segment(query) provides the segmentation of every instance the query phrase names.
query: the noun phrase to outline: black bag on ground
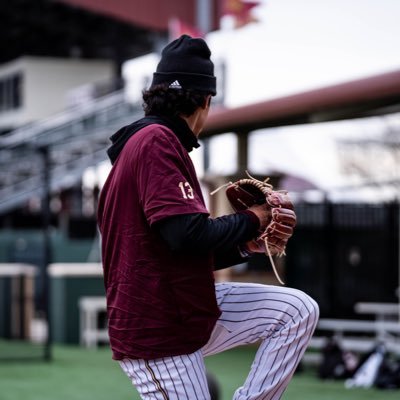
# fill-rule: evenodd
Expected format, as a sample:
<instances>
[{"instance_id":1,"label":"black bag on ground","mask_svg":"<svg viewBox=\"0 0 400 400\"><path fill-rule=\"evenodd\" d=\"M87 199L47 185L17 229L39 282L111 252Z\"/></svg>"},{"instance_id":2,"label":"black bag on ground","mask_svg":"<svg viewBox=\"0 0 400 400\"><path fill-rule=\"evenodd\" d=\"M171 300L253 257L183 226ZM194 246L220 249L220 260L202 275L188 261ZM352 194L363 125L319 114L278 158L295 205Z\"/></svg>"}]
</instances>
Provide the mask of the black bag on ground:
<instances>
[{"instance_id":1,"label":"black bag on ground","mask_svg":"<svg viewBox=\"0 0 400 400\"><path fill-rule=\"evenodd\" d=\"M332 337L328 339L327 343L322 350L322 359L318 369L318 376L322 379L332 379L336 380L349 378L353 374L355 366L359 363L356 357L353 353L343 350L336 339Z\"/></svg>"}]
</instances>

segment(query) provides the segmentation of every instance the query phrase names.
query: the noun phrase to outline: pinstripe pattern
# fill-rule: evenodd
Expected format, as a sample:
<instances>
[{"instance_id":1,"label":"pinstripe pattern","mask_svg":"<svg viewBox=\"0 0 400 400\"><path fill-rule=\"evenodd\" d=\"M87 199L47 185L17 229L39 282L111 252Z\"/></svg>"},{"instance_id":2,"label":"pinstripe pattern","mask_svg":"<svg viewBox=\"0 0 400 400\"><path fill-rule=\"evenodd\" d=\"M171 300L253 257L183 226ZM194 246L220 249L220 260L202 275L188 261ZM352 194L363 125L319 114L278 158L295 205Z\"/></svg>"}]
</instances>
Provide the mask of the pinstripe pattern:
<instances>
[{"instance_id":1,"label":"pinstripe pattern","mask_svg":"<svg viewBox=\"0 0 400 400\"><path fill-rule=\"evenodd\" d=\"M206 346L202 349L192 354L147 361L141 360L122 360L121 366L141 395L143 399L176 400L210 400L208 390L203 357L221 352L237 346L261 341L249 374L243 385L234 393L234 400L276 400L280 399L290 380L302 356L315 329L319 313L317 304L308 296L302 292L291 288L242 283L218 283L216 287L217 300L222 313Z\"/></svg>"},{"instance_id":2,"label":"pinstripe pattern","mask_svg":"<svg viewBox=\"0 0 400 400\"><path fill-rule=\"evenodd\" d=\"M203 356L200 350L192 354L172 357L166 357L154 360L141 360L125 359L120 362L121 367L131 380L143 399L148 400L209 400L210 398L207 383Z\"/></svg>"}]
</instances>

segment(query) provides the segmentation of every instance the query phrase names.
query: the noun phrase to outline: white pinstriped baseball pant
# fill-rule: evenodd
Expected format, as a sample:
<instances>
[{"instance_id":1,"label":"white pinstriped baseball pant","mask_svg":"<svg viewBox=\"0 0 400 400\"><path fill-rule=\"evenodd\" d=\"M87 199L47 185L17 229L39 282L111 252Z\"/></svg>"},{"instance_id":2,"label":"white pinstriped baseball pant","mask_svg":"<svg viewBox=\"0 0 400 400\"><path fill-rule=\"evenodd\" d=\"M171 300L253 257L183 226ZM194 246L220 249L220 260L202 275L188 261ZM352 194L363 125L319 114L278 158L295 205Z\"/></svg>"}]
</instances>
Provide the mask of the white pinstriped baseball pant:
<instances>
[{"instance_id":1,"label":"white pinstriped baseball pant","mask_svg":"<svg viewBox=\"0 0 400 400\"><path fill-rule=\"evenodd\" d=\"M226 283L216 283L217 300L222 313L213 331L209 341L203 348L192 354L149 360L124 359L119 363L144 400L210 400L210 395L208 390L203 357L221 352L238 346L261 341L249 373L243 385L236 390L233 400L275 400L280 399L305 351L317 324L319 312L317 303L303 292L291 288L247 283Z\"/></svg>"}]
</instances>

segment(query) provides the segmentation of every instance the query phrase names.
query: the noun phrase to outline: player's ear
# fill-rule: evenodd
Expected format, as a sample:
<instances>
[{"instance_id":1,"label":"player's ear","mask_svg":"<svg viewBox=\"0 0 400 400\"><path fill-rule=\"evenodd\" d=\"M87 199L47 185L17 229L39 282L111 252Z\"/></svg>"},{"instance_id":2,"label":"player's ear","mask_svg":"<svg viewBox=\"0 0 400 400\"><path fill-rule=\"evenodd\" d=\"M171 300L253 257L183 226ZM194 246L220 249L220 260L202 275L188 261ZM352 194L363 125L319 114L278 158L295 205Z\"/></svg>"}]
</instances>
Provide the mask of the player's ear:
<instances>
[{"instance_id":1,"label":"player's ear","mask_svg":"<svg viewBox=\"0 0 400 400\"><path fill-rule=\"evenodd\" d=\"M211 100L212 96L211 95L207 95L204 99L204 101L202 105L203 110L204 109L209 108L211 104Z\"/></svg>"}]
</instances>

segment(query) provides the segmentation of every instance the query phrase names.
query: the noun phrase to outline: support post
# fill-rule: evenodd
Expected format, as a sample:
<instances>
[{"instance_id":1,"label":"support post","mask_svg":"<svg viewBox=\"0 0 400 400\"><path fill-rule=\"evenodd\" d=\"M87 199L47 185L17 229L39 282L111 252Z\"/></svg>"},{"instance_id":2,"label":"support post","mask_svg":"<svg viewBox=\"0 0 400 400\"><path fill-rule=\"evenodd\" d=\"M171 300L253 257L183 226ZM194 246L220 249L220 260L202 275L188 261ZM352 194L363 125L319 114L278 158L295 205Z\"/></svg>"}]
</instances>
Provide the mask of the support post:
<instances>
[{"instance_id":1,"label":"support post","mask_svg":"<svg viewBox=\"0 0 400 400\"><path fill-rule=\"evenodd\" d=\"M50 232L51 218L50 200L51 196L50 178L50 171L51 165L49 151L49 146L41 146L39 150L42 157L43 177L42 213L42 224L43 238L44 254L43 267L41 270L43 286L42 301L42 305L47 325L47 337L45 345L45 350L44 357L46 361L52 361L52 356L51 346L52 344L52 331L50 309L50 281L48 269L52 259L51 242Z\"/></svg>"},{"instance_id":2,"label":"support post","mask_svg":"<svg viewBox=\"0 0 400 400\"><path fill-rule=\"evenodd\" d=\"M238 132L237 134L236 132L237 138L237 172L241 177L245 172L245 171L249 169L248 162L248 132Z\"/></svg>"}]
</instances>

